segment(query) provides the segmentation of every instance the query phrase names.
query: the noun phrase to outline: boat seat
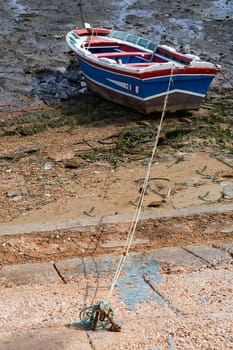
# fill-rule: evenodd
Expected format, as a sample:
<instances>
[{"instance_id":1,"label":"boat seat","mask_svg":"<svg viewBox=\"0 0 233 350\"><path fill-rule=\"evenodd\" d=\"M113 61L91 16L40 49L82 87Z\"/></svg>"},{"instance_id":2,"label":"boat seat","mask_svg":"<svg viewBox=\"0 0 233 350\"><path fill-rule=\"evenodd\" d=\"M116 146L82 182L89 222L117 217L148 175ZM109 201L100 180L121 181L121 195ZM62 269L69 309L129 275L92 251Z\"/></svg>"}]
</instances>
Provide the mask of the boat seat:
<instances>
[{"instance_id":1,"label":"boat seat","mask_svg":"<svg viewBox=\"0 0 233 350\"><path fill-rule=\"evenodd\" d=\"M135 52L117 52L99 53L95 54L95 57L100 58L104 58L102 57L109 58L116 58L121 57L134 56L138 56L146 58L151 58L151 55L153 55L149 52L137 51L133 51Z\"/></svg>"},{"instance_id":2,"label":"boat seat","mask_svg":"<svg viewBox=\"0 0 233 350\"><path fill-rule=\"evenodd\" d=\"M146 62L144 63L131 63L125 64L125 66L130 67L138 68L142 68L156 65L158 64L155 62Z\"/></svg>"},{"instance_id":3,"label":"boat seat","mask_svg":"<svg viewBox=\"0 0 233 350\"><path fill-rule=\"evenodd\" d=\"M85 47L91 47L89 48L100 47L119 47L119 43L117 41L109 40L102 40L94 38L95 39L87 40L85 43Z\"/></svg>"}]
</instances>

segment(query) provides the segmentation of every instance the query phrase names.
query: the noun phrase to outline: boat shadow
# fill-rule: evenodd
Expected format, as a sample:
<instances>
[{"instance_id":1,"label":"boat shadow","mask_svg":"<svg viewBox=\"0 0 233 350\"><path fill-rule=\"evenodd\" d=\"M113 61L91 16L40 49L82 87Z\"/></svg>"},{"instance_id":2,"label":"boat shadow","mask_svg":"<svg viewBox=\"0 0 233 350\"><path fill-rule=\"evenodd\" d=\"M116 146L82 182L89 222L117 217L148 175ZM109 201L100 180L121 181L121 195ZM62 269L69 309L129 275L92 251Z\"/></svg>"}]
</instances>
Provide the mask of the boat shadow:
<instances>
[{"instance_id":1,"label":"boat shadow","mask_svg":"<svg viewBox=\"0 0 233 350\"><path fill-rule=\"evenodd\" d=\"M102 127L114 125L127 125L131 122L141 123L150 121L159 122L163 112L154 112L150 114L144 114L137 111L106 100L88 91L86 93L71 99L62 102L60 106L62 115L73 118L76 125L82 125L94 127ZM167 111L165 115L167 119L175 119L187 117L191 117L193 112L185 110L184 111L172 112Z\"/></svg>"},{"instance_id":2,"label":"boat shadow","mask_svg":"<svg viewBox=\"0 0 233 350\"><path fill-rule=\"evenodd\" d=\"M159 122L163 111L144 114L133 109L107 100L97 95L90 90L88 90L83 82L83 76L79 69L77 62L73 62L64 72L48 69L34 72L32 76L32 85L34 94L46 104L59 110L62 116L69 125L82 125L94 127L102 127L114 125L127 125L131 122L144 122L149 121ZM173 112L166 111L166 118L170 118L175 119L181 117L189 117L193 113L185 109L185 111Z\"/></svg>"}]
</instances>

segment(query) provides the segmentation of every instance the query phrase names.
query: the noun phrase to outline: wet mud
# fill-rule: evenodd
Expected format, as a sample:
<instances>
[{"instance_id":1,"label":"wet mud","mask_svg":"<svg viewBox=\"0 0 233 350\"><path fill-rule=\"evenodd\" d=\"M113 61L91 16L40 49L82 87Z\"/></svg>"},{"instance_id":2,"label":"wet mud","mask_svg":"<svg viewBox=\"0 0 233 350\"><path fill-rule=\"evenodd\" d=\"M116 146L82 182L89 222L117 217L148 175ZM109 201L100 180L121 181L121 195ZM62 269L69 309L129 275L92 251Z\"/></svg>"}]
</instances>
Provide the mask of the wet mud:
<instances>
[{"instance_id":1,"label":"wet mud","mask_svg":"<svg viewBox=\"0 0 233 350\"><path fill-rule=\"evenodd\" d=\"M52 0L48 3L35 0L5 0L1 6L0 11L0 40L1 58L0 81L0 113L31 105L57 104L73 97L77 98L85 92L85 85L70 53L65 40L66 33L76 26L81 26L83 20L97 26L104 26L126 30L143 35L153 40L171 45L184 52L190 52L200 56L205 59L221 64L225 76L220 74L211 89L232 88L231 84L233 76L233 47L232 43L233 7L231 1L219 0L202 0L198 2L191 0L185 2L179 1L146 1L142 0L134 1L128 0L121 2L96 1L82 2L82 16L77 1L72 0L60 2L58 7L57 1Z\"/></svg>"}]
</instances>

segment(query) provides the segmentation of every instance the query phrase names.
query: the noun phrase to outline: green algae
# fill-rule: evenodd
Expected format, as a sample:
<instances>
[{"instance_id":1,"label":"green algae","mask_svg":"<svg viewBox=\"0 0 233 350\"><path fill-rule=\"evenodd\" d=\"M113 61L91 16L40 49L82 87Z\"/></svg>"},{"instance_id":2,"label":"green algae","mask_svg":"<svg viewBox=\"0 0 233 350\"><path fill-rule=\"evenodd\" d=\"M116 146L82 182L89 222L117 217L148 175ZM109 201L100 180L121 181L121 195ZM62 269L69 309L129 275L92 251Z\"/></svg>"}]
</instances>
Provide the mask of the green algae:
<instances>
[{"instance_id":1,"label":"green algae","mask_svg":"<svg viewBox=\"0 0 233 350\"><path fill-rule=\"evenodd\" d=\"M105 138L95 140L95 146L83 151L78 151L72 163L79 166L79 159L89 162L106 161L114 165L135 160L143 160L150 157L152 148L155 141L161 114L157 113L149 116L145 116L123 107L105 101L95 95L91 94L86 96L81 96L79 100L70 104L66 104L47 110L22 112L14 119L7 120L0 125L1 136L17 136L24 137L39 134L43 137L43 133L50 130L66 127L63 132L71 132L81 125L99 128L110 126L117 126L118 131ZM191 152L209 149L229 152L233 151L232 141L233 137L233 100L229 90L224 90L216 97L207 98L199 111L166 113L159 139L159 145L161 152L172 152L179 150L186 152Z\"/></svg>"}]
</instances>

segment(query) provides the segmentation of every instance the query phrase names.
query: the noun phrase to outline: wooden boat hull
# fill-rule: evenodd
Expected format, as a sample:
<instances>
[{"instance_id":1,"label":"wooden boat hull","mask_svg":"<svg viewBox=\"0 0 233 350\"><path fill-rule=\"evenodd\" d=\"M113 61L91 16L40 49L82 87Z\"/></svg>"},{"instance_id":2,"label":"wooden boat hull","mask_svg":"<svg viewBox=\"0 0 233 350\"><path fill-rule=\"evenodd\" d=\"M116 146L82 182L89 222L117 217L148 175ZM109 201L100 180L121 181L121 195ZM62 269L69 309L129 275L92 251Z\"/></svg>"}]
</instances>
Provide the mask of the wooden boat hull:
<instances>
[{"instance_id":1,"label":"wooden boat hull","mask_svg":"<svg viewBox=\"0 0 233 350\"><path fill-rule=\"evenodd\" d=\"M131 75L126 71L117 71L111 68L90 62L85 58L79 57L80 66L85 78L88 88L98 95L108 100L127 107L132 108L142 113L149 114L158 111L162 111L164 107L164 98L168 94L166 110L170 111L198 109L202 102L216 73L209 69L194 69L186 68L186 72L184 69L177 69L172 72L170 68L167 72L163 71L158 73L152 72L144 75L141 73Z\"/></svg>"},{"instance_id":2,"label":"wooden boat hull","mask_svg":"<svg viewBox=\"0 0 233 350\"><path fill-rule=\"evenodd\" d=\"M163 110L164 106L165 99L165 95L161 96L156 96L146 101L125 95L120 93L116 93L108 88L102 86L86 77L85 79L87 84L88 88L97 95L107 100L133 109L144 114L150 114L154 112L158 112ZM168 111L174 112L180 110L192 110L199 109L204 97L187 94L180 92L173 92L169 93L166 107L167 112Z\"/></svg>"},{"instance_id":3,"label":"wooden boat hull","mask_svg":"<svg viewBox=\"0 0 233 350\"><path fill-rule=\"evenodd\" d=\"M67 42L76 54L82 71L85 77L88 88L103 98L134 109L140 112L147 114L163 110L165 98L168 95L166 110L171 111L190 109L198 109L207 93L211 83L219 69L217 66L209 62L201 61L195 55L192 59L190 55L186 55L179 53L174 49L166 46L161 46L155 47L155 43L131 34L123 32L97 29L84 30L71 31L67 36ZM152 54L156 49L156 55Z\"/></svg>"}]
</instances>

